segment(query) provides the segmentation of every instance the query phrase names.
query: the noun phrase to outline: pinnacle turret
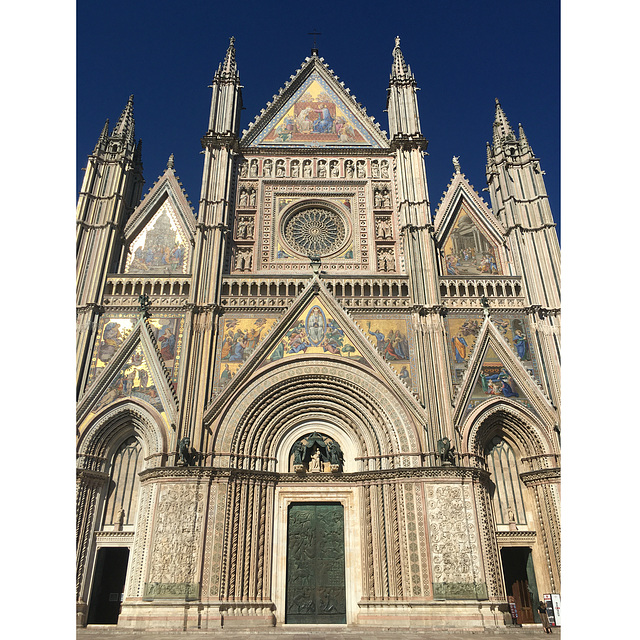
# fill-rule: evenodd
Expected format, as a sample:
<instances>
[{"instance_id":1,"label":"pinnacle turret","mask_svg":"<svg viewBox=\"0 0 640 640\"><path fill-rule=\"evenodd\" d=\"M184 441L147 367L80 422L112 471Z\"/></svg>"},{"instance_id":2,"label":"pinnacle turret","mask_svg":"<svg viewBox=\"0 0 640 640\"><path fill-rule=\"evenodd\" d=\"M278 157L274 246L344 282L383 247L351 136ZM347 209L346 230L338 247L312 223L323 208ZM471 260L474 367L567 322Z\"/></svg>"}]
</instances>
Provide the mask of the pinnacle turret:
<instances>
[{"instance_id":1,"label":"pinnacle turret","mask_svg":"<svg viewBox=\"0 0 640 640\"><path fill-rule=\"evenodd\" d=\"M97 153L101 148L104 149L106 145L109 135L109 119L107 118L98 140L94 149L94 153Z\"/></svg>"},{"instance_id":2,"label":"pinnacle turret","mask_svg":"<svg viewBox=\"0 0 640 640\"><path fill-rule=\"evenodd\" d=\"M415 81L410 68L406 63L400 47L400 38L398 35L395 40L395 46L392 53L393 57L393 62L391 76L390 74L391 83L398 82Z\"/></svg>"},{"instance_id":3,"label":"pinnacle turret","mask_svg":"<svg viewBox=\"0 0 640 640\"><path fill-rule=\"evenodd\" d=\"M133 114L133 101L134 97L132 93L129 98L127 104L124 109L112 133L112 137L121 137L132 141L135 137L135 124Z\"/></svg>"},{"instance_id":4,"label":"pinnacle turret","mask_svg":"<svg viewBox=\"0 0 640 640\"><path fill-rule=\"evenodd\" d=\"M224 59L220 64L216 73L216 80L227 80L231 79L234 80L239 78L235 56L235 37L231 36L229 44Z\"/></svg>"},{"instance_id":5,"label":"pinnacle turret","mask_svg":"<svg viewBox=\"0 0 640 640\"><path fill-rule=\"evenodd\" d=\"M494 144L499 143L504 140L515 140L514 132L499 102L498 98L495 99L496 105L495 117L493 126L494 128Z\"/></svg>"}]
</instances>

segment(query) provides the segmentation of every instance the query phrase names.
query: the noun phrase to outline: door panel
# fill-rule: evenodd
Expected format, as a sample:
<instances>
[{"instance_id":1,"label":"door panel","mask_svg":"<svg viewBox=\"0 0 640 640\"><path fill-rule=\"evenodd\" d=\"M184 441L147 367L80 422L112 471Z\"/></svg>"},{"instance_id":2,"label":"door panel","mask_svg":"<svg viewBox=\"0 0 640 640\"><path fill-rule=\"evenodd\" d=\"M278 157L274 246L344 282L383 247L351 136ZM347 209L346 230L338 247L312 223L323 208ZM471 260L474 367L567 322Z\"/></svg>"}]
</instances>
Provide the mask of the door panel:
<instances>
[{"instance_id":1,"label":"door panel","mask_svg":"<svg viewBox=\"0 0 640 640\"><path fill-rule=\"evenodd\" d=\"M309 624L346 624L345 570L344 555L344 518L342 505L333 503L300 503L290 505L288 519L286 623Z\"/></svg>"}]
</instances>

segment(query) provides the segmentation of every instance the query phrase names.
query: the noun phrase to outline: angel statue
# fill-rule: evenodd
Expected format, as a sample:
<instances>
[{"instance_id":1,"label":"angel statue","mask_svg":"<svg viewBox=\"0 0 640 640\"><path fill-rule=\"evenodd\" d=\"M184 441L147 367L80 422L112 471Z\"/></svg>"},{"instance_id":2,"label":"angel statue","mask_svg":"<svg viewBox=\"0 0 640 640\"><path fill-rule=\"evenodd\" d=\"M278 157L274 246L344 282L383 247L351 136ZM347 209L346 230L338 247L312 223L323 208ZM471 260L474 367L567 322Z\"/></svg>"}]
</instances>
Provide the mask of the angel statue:
<instances>
[{"instance_id":1,"label":"angel statue","mask_svg":"<svg viewBox=\"0 0 640 640\"><path fill-rule=\"evenodd\" d=\"M438 440L437 449L438 455L443 465L448 465L455 464L454 452L454 448L447 437L443 437L442 439Z\"/></svg>"}]
</instances>

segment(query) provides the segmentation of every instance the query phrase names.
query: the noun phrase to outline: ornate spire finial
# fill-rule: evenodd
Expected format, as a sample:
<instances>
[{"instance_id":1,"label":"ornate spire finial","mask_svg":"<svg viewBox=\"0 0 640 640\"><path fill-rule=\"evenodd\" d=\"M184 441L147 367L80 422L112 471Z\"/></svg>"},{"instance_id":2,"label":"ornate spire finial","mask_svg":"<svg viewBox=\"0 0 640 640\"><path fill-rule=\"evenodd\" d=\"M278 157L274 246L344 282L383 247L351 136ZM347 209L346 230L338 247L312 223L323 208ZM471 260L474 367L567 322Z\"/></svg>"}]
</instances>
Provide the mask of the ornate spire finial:
<instances>
[{"instance_id":1,"label":"ornate spire finial","mask_svg":"<svg viewBox=\"0 0 640 640\"><path fill-rule=\"evenodd\" d=\"M508 139L515 140L515 136L512 128L499 102L498 98L495 98L496 107L495 111L494 130L494 140L497 135L500 140Z\"/></svg>"},{"instance_id":2,"label":"ornate spire finial","mask_svg":"<svg viewBox=\"0 0 640 640\"><path fill-rule=\"evenodd\" d=\"M411 74L404 59L400 46L400 37L396 35L395 46L393 50L393 54L394 62L393 62L391 78L404 80L412 77Z\"/></svg>"},{"instance_id":3,"label":"ornate spire finial","mask_svg":"<svg viewBox=\"0 0 640 640\"><path fill-rule=\"evenodd\" d=\"M229 41L229 45L223 61L218 71L225 76L232 76L237 75L237 67L235 57L235 37L231 36Z\"/></svg>"},{"instance_id":4,"label":"ornate spire finial","mask_svg":"<svg viewBox=\"0 0 640 640\"><path fill-rule=\"evenodd\" d=\"M167 164L167 169L173 169L174 167L174 153L170 154Z\"/></svg>"},{"instance_id":5,"label":"ornate spire finial","mask_svg":"<svg viewBox=\"0 0 640 640\"><path fill-rule=\"evenodd\" d=\"M112 133L112 136L135 137L135 127L133 115L133 107L134 95L131 94L125 107Z\"/></svg>"},{"instance_id":6,"label":"ornate spire finial","mask_svg":"<svg viewBox=\"0 0 640 640\"><path fill-rule=\"evenodd\" d=\"M459 161L459 156L453 156L452 160L454 167L456 175L457 174L461 173L461 169Z\"/></svg>"}]
</instances>

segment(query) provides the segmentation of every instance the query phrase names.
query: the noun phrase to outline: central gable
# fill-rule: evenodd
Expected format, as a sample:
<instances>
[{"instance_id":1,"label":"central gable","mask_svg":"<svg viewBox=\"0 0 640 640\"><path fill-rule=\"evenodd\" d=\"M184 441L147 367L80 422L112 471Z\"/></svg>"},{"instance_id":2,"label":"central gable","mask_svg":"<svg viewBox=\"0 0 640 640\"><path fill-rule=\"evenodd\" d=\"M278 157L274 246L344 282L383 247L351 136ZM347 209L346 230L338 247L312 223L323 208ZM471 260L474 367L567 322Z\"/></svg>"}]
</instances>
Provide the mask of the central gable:
<instances>
[{"instance_id":1,"label":"central gable","mask_svg":"<svg viewBox=\"0 0 640 640\"><path fill-rule=\"evenodd\" d=\"M264 114L265 120L263 125L259 120L242 142L242 146L271 147L340 147L363 148L383 148L380 133L372 128L370 120L349 94L329 75L325 76L318 68L314 68L292 93L287 92ZM292 91L297 83L291 82ZM355 102L351 106L347 102Z\"/></svg>"}]
</instances>

